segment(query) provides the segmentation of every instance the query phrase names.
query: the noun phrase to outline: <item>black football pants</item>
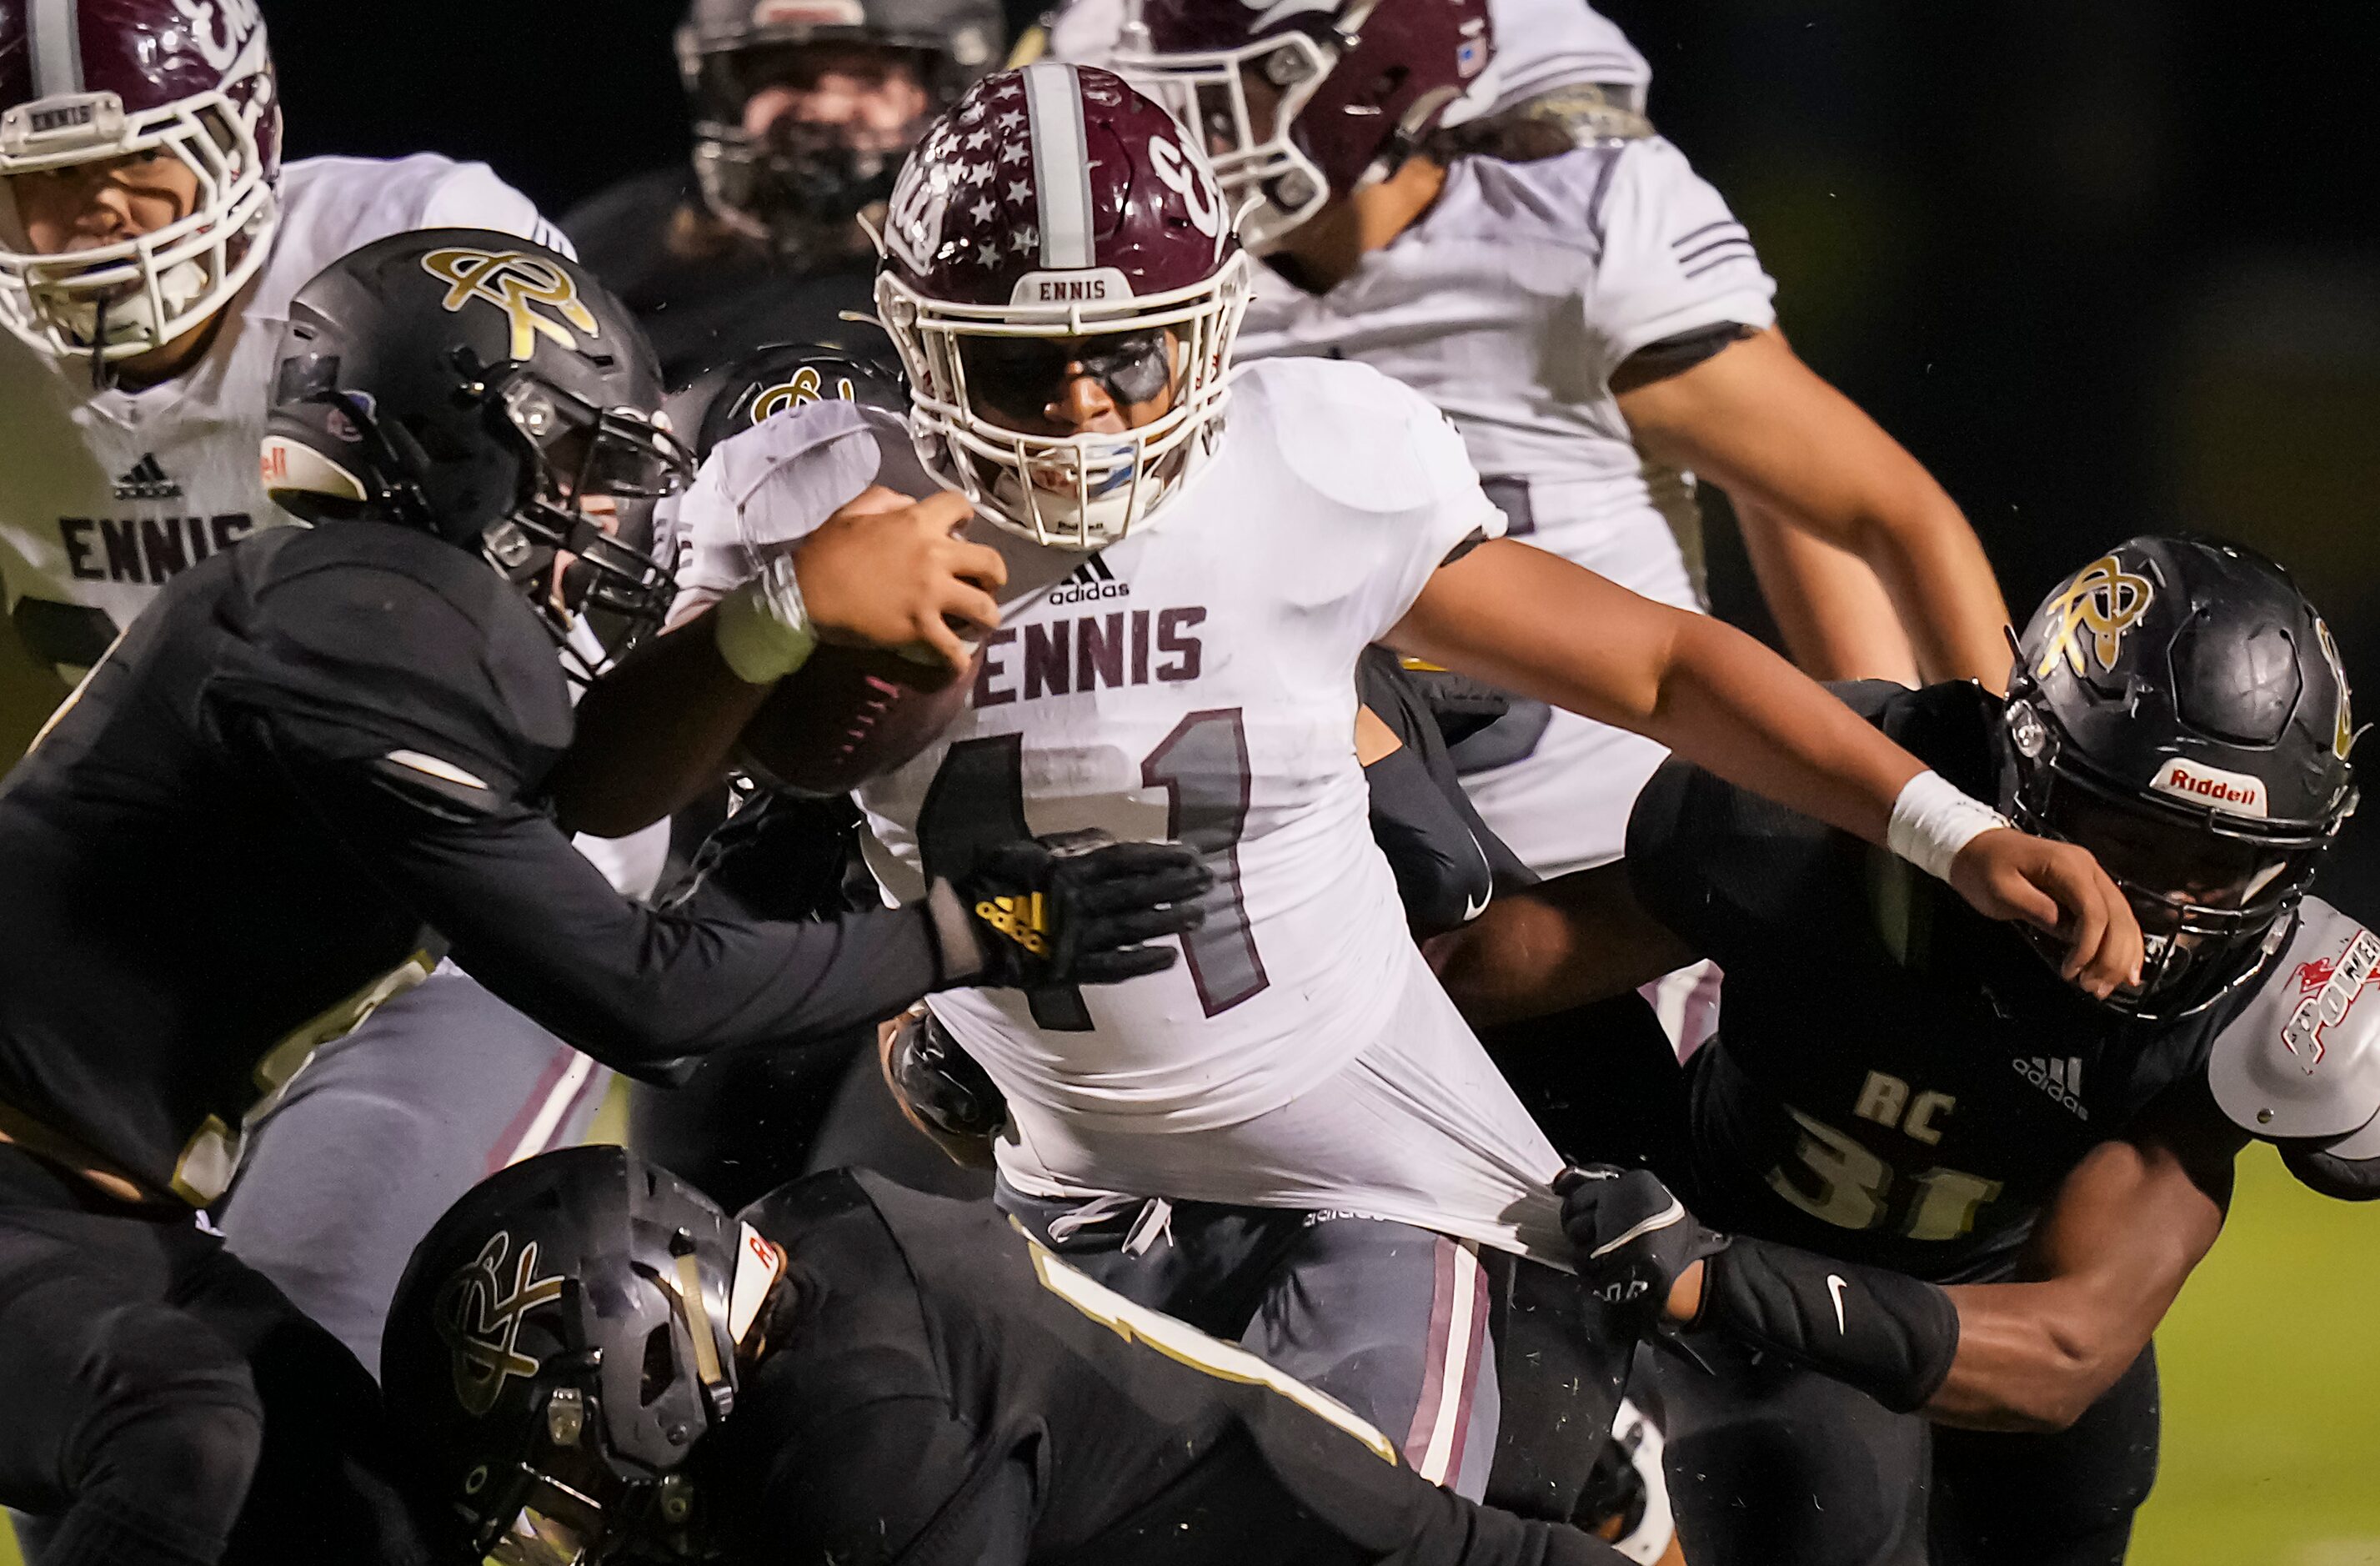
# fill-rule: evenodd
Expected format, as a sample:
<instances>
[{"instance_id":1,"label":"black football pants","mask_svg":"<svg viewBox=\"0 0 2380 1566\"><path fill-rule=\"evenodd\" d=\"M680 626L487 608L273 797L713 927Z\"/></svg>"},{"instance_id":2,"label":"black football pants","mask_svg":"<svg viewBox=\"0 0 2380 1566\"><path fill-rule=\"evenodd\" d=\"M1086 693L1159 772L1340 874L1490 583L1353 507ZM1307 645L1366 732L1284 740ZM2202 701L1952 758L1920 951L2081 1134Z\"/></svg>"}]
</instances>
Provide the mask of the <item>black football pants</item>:
<instances>
[{"instance_id":1,"label":"black football pants","mask_svg":"<svg viewBox=\"0 0 2380 1566\"><path fill-rule=\"evenodd\" d=\"M154 1216L114 1205L15 1148L0 1144L0 1503L41 1520L41 1566L211 1566L219 1561L285 1566L307 1560L409 1564L429 1560L395 1482L374 1384L349 1353L185 1215Z\"/></svg>"},{"instance_id":2,"label":"black football pants","mask_svg":"<svg viewBox=\"0 0 2380 1566\"><path fill-rule=\"evenodd\" d=\"M1699 1566L2121 1566L2135 1512L2149 1494L2155 1473L2160 1418L2154 1351L2149 1349L2069 1430L2042 1436L1964 1431L1888 1412L1860 1392L1706 1333L1691 1339L1715 1375L1668 1353L1659 1356L1659 1381L1667 1416L1665 1464L1682 1546Z\"/></svg>"}]
</instances>

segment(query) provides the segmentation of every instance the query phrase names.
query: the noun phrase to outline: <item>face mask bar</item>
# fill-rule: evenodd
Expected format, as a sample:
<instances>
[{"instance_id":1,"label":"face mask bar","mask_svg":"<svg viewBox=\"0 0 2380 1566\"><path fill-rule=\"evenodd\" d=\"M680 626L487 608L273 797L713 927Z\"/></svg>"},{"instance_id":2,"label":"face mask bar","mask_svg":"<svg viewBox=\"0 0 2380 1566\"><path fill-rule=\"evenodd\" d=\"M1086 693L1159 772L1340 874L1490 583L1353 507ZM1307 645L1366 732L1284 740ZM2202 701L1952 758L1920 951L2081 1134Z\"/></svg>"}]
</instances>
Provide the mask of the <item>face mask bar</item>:
<instances>
[{"instance_id":1,"label":"face mask bar","mask_svg":"<svg viewBox=\"0 0 2380 1566\"><path fill-rule=\"evenodd\" d=\"M1292 132L1299 115L1335 65L1337 54L1305 33L1290 33L1226 51L1156 55L1145 29L1135 21L1126 26L1111 64L1115 71L1203 140L1218 181L1234 209L1244 209L1237 228L1248 249L1261 255L1318 212L1330 198L1329 181L1321 170L1293 141ZM1245 71L1259 75L1277 93L1269 116L1259 116L1250 101Z\"/></svg>"},{"instance_id":2,"label":"face mask bar","mask_svg":"<svg viewBox=\"0 0 2380 1566\"><path fill-rule=\"evenodd\" d=\"M577 591L568 608L597 607L640 622L656 621L666 612L674 586L662 564L586 513L582 499L592 495L645 502L674 495L690 483L695 466L691 456L666 429L629 409L597 409L517 367L496 382L490 400L505 423L533 452L534 483L511 516L489 528L484 547L496 569L525 586L546 573L556 552L577 557L565 578Z\"/></svg>"},{"instance_id":3,"label":"face mask bar","mask_svg":"<svg viewBox=\"0 0 2380 1566\"><path fill-rule=\"evenodd\" d=\"M2148 1022L2169 1021L2201 1009L2254 976L2287 934L2289 915L2304 895L2335 831L2265 834L2234 827L2214 812L2192 813L2179 805L2169 812L2125 794L2074 768L2020 754L2011 817L2025 830L2090 849L2126 897L2143 928L2146 951L2141 985L2111 997L2108 1005Z\"/></svg>"},{"instance_id":4,"label":"face mask bar","mask_svg":"<svg viewBox=\"0 0 2380 1566\"><path fill-rule=\"evenodd\" d=\"M103 364L140 356L179 338L219 312L263 264L277 215L277 197L266 178L251 117L221 91L129 117L113 92L89 95L90 120L67 139L32 130L29 105L0 116L0 186L8 189L0 214L0 324L37 350L59 359L91 358ZM13 187L14 177L160 152L171 154L197 177L198 190L190 215L134 239L59 255L32 254Z\"/></svg>"},{"instance_id":5,"label":"face mask bar","mask_svg":"<svg viewBox=\"0 0 2380 1566\"><path fill-rule=\"evenodd\" d=\"M1107 546L1140 525L1190 478L1210 447L1227 400L1230 355L1246 298L1246 258L1234 253L1215 277L1190 288L1140 300L1126 308L965 306L927 299L889 271L878 279L878 308L912 382L912 428L921 434L920 458L941 482L968 496L987 519L1040 544L1087 552ZM1050 436L1021 433L983 415L968 385L965 345L988 338L1095 338L1170 328L1180 343L1174 405L1147 425L1119 433Z\"/></svg>"},{"instance_id":6,"label":"face mask bar","mask_svg":"<svg viewBox=\"0 0 2380 1566\"><path fill-rule=\"evenodd\" d=\"M843 234L859 214L887 198L905 152L959 92L960 69L942 41L891 37L866 28L831 27L809 30L802 38L707 49L687 45L681 64L694 99L697 180L711 214L740 233L796 251L822 250L840 238L865 246L865 236ZM772 86L797 84L812 73L802 55L820 44L870 48L906 61L928 96L922 111L901 134L897 150L865 150L852 144L844 128L783 119L757 135L743 123L750 99Z\"/></svg>"}]
</instances>

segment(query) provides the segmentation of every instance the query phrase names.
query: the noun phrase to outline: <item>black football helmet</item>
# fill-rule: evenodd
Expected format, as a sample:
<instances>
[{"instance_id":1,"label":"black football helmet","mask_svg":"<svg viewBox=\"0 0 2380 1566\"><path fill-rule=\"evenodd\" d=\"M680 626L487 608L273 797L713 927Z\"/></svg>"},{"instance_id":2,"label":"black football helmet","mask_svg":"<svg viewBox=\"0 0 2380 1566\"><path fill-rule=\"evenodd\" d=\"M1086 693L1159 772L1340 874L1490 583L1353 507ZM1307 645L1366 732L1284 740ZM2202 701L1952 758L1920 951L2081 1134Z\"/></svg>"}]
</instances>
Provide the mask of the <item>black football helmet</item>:
<instances>
[{"instance_id":1,"label":"black football helmet","mask_svg":"<svg viewBox=\"0 0 2380 1566\"><path fill-rule=\"evenodd\" d=\"M626 309L576 261L519 238L486 230L413 231L377 241L336 261L297 293L282 337L262 456L265 488L275 503L313 522L366 517L419 528L485 557L563 630L581 606L654 622L667 610L673 583L649 552L651 500L681 489L692 475L692 458L666 429L660 373L647 338ZM556 553L575 557L557 582Z\"/></svg>"},{"instance_id":2,"label":"black football helmet","mask_svg":"<svg viewBox=\"0 0 2380 1566\"><path fill-rule=\"evenodd\" d=\"M705 1558L703 1500L685 1466L690 1451L733 1410L737 1372L731 1322L744 1248L766 1264L776 1254L698 1191L620 1147L583 1146L530 1157L480 1182L449 1209L414 1252L392 1302L382 1350L385 1405L421 1468L421 1481L460 1527L446 1542L455 1558L520 1566L579 1566L606 1560L688 1560Z\"/></svg>"},{"instance_id":3,"label":"black football helmet","mask_svg":"<svg viewBox=\"0 0 2380 1566\"><path fill-rule=\"evenodd\" d=\"M856 237L855 216L887 197L908 145L977 78L998 64L1006 31L999 0L694 0L677 37L677 53L695 122L695 165L705 205L731 227L800 255ZM811 80L830 44L894 51L911 59L928 103L896 150L875 150L857 144L845 128L788 115L755 114L754 103L774 86L802 87Z\"/></svg>"},{"instance_id":4,"label":"black football helmet","mask_svg":"<svg viewBox=\"0 0 2380 1566\"><path fill-rule=\"evenodd\" d=\"M838 398L878 408L905 417L910 405L906 384L897 368L828 347L813 344L779 344L762 348L726 368L697 431L696 451L703 459L723 440L751 428L782 410L812 402Z\"/></svg>"},{"instance_id":5,"label":"black football helmet","mask_svg":"<svg viewBox=\"0 0 2380 1566\"><path fill-rule=\"evenodd\" d=\"M2180 1016L2205 1005L2254 974L2283 938L2325 850L2357 803L2348 681L2327 627L2281 567L2247 550L2210 539L2145 536L2125 542L2072 575L2037 608L2020 641L2006 710L2002 809L2026 829L2088 847L2129 898L2147 941L2143 985L2111 1002L2150 1020Z\"/></svg>"}]
</instances>

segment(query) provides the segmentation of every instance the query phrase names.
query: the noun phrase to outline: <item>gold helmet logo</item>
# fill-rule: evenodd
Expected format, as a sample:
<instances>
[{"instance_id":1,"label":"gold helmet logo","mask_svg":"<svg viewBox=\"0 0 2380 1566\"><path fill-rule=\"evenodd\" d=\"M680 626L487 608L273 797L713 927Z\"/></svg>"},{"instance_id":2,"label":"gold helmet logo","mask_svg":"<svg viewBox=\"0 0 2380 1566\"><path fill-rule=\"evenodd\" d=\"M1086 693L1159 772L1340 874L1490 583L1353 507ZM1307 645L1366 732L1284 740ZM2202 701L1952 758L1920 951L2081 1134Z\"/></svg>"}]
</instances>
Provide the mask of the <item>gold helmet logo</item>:
<instances>
[{"instance_id":1,"label":"gold helmet logo","mask_svg":"<svg viewBox=\"0 0 2380 1566\"><path fill-rule=\"evenodd\" d=\"M601 336L598 320L579 298L576 281L567 271L546 259L518 251L491 251L465 247L436 250L422 258L422 269L449 286L442 305L448 312L459 312L471 300L483 300L506 313L511 325L510 359L519 361L532 358L540 336L568 351L579 347L571 327L589 337Z\"/></svg>"},{"instance_id":2,"label":"gold helmet logo","mask_svg":"<svg viewBox=\"0 0 2380 1566\"><path fill-rule=\"evenodd\" d=\"M2085 673L2084 654L2086 640L2103 669L2113 670L2123 637L2138 623L2155 599L2155 585L2147 577L2128 571L2112 553L2084 567L2047 607L2053 622L2046 650L2035 672L2037 678L2047 678L2062 656L2077 677Z\"/></svg>"},{"instance_id":3,"label":"gold helmet logo","mask_svg":"<svg viewBox=\"0 0 2380 1566\"><path fill-rule=\"evenodd\" d=\"M453 1386L459 1404L473 1417L484 1416L495 1404L508 1377L534 1377L541 1362L517 1352L516 1345L523 1318L531 1311L561 1298L563 1278L535 1277L539 1248L533 1242L522 1246L508 1286L500 1274L510 1244L509 1231L499 1231L487 1242L472 1264L456 1273L442 1288L432 1306L436 1331L452 1354Z\"/></svg>"},{"instance_id":4,"label":"gold helmet logo","mask_svg":"<svg viewBox=\"0 0 2380 1566\"><path fill-rule=\"evenodd\" d=\"M815 366L804 365L795 372L791 379L763 391L754 401L750 422L756 426L785 410L829 398L821 375ZM840 400L856 400L856 387L848 377L838 376L832 396Z\"/></svg>"},{"instance_id":5,"label":"gold helmet logo","mask_svg":"<svg viewBox=\"0 0 2380 1566\"><path fill-rule=\"evenodd\" d=\"M2355 738L2350 708L2350 695L2343 663L2326 622L2317 617L2315 622L2321 646L2331 671L2337 694L2334 717L2334 752L2341 761L2348 758Z\"/></svg>"}]
</instances>

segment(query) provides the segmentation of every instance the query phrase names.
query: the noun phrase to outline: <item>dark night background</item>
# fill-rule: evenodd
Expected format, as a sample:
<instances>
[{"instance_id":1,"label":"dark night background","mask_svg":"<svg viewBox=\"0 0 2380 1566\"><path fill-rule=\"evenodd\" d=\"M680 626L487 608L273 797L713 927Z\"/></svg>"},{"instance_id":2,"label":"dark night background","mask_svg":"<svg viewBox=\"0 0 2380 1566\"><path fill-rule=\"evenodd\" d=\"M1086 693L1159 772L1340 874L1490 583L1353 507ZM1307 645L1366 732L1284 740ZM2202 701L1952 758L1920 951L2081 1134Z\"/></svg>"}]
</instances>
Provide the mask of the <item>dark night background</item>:
<instances>
[{"instance_id":1,"label":"dark night background","mask_svg":"<svg viewBox=\"0 0 2380 1566\"><path fill-rule=\"evenodd\" d=\"M2380 141L2369 125L2380 6L2182 7L2130 0L1983 5L1971 0L1608 0L1654 67L1653 117L1735 204L1780 283L1779 311L1799 349L1932 466L1979 528L2018 615L2089 552L2148 527L2191 526L2254 543L2290 565L2338 630L2354 676L2380 678ZM264 0L280 64L292 153L394 153L428 149L487 160L555 214L612 178L682 156L686 130L669 41L680 9L672 0L339 5ZM1743 607L1739 562L1723 537L1714 544L1722 608ZM2349 846L2355 883L2380 887L2380 833Z\"/></svg>"}]
</instances>

